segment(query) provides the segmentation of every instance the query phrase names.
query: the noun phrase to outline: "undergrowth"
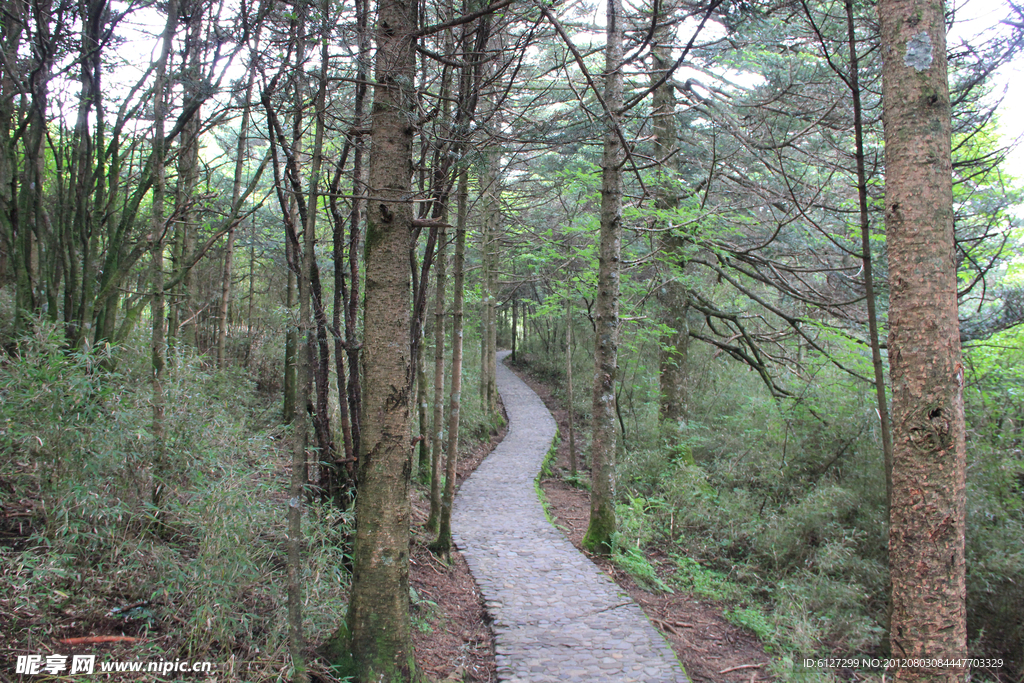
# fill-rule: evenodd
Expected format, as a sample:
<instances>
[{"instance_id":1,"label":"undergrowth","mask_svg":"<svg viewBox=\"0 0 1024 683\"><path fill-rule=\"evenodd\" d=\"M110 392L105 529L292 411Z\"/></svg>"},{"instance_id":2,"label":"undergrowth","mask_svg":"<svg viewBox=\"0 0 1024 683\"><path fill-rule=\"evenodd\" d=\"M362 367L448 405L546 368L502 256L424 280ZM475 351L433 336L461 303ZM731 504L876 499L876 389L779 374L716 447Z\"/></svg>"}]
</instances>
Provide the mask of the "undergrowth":
<instances>
[{"instance_id":1,"label":"undergrowth","mask_svg":"<svg viewBox=\"0 0 1024 683\"><path fill-rule=\"evenodd\" d=\"M621 373L634 383L620 390L621 449L617 458L617 530L614 561L648 589L681 591L722 603L726 619L755 633L774 655L773 675L782 680L807 681L834 680L834 673L803 667L804 658L886 655L887 530L884 471L873 395L822 365L814 382L801 387L800 399L780 402L768 396L756 377L726 362L693 351L687 418L668 441L659 436L656 356L620 356ZM1024 666L1024 528L1024 410L1019 389L1024 383L1024 332L1016 331L967 352L968 479L967 592L969 646L972 657L1002 658L1007 664L1000 672L974 672L975 677L1018 681ZM548 382L564 406L563 356L534 346L523 358L530 371ZM589 354L578 352L573 374L587 377ZM587 407L578 390L574 409L585 418Z\"/></svg>"},{"instance_id":2,"label":"undergrowth","mask_svg":"<svg viewBox=\"0 0 1024 683\"><path fill-rule=\"evenodd\" d=\"M40 325L33 337L21 341L17 356L6 358L0 371L0 480L7 511L28 522L16 530L8 522L0 539L0 630L7 634L4 646L24 648L47 639L116 631L147 638L130 656L231 662L247 681L283 677L287 661L284 572L286 479L278 444L288 435L275 425L254 423L265 411L253 384L243 372L213 372L197 358L178 353L168 373L163 443L154 441L147 354L129 348L70 351L55 331ZM334 627L345 609L346 575L342 553L352 520L340 510L311 500L304 517L303 583L307 634L311 642ZM154 463L158 450L168 462L158 480ZM153 490L160 487L159 508L154 503Z\"/></svg>"}]
</instances>

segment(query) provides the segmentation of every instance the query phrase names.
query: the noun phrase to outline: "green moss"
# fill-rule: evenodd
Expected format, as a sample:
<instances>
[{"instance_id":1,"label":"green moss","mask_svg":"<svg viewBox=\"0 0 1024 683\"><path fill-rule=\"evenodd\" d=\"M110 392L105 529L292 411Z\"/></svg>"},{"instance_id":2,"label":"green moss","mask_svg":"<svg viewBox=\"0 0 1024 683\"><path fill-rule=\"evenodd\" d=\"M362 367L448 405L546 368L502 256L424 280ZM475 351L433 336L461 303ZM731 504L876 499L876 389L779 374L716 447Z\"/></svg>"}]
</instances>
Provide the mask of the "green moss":
<instances>
[{"instance_id":1,"label":"green moss","mask_svg":"<svg viewBox=\"0 0 1024 683\"><path fill-rule=\"evenodd\" d=\"M557 428L548 451L543 459L540 470L537 477L537 481L543 478L549 478L554 476L554 472L553 468L554 462L557 456L557 450L560 443L560 433Z\"/></svg>"},{"instance_id":2,"label":"green moss","mask_svg":"<svg viewBox=\"0 0 1024 683\"><path fill-rule=\"evenodd\" d=\"M534 481L534 486L538 499L540 502L546 518L553 526L558 527L557 523L550 513L550 507L545 493L540 485L541 479L553 476L552 468L557 452L557 448L560 441L560 435L557 428L551 444L551 445L542 462L541 467Z\"/></svg>"},{"instance_id":3,"label":"green moss","mask_svg":"<svg viewBox=\"0 0 1024 683\"><path fill-rule=\"evenodd\" d=\"M410 654L407 659L406 668L395 667L387 653L387 647L379 647L375 661L361 669L352 654L350 633L347 624L343 622L332 636L321 646L319 651L331 664L332 672L343 681L368 680L372 671L373 680L385 683L433 683L426 675L416 670L414 654Z\"/></svg>"},{"instance_id":4,"label":"green moss","mask_svg":"<svg viewBox=\"0 0 1024 683\"><path fill-rule=\"evenodd\" d=\"M319 652L331 665L333 672L342 679L356 675L355 664L350 648L350 635L347 622L343 621L333 635L320 647Z\"/></svg>"},{"instance_id":5,"label":"green moss","mask_svg":"<svg viewBox=\"0 0 1024 683\"><path fill-rule=\"evenodd\" d=\"M366 233L364 243L364 257L368 257L376 248L380 243L384 236L384 232L378 224L372 220L367 220Z\"/></svg>"},{"instance_id":6,"label":"green moss","mask_svg":"<svg viewBox=\"0 0 1024 683\"><path fill-rule=\"evenodd\" d=\"M583 547L588 551L596 554L607 555L611 553L613 546L613 536L616 530L614 512L609 509L604 511L599 511L597 515L592 515L587 531L582 540Z\"/></svg>"}]
</instances>

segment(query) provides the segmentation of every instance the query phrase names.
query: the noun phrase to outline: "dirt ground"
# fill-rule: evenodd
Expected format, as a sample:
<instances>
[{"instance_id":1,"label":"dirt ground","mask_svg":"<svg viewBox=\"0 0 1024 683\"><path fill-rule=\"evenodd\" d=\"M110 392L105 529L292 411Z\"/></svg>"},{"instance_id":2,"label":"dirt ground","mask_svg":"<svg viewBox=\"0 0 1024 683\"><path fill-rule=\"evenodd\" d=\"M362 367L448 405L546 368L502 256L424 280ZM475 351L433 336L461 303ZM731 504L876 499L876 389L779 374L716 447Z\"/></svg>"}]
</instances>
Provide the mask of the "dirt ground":
<instances>
[{"instance_id":1,"label":"dirt ground","mask_svg":"<svg viewBox=\"0 0 1024 683\"><path fill-rule=\"evenodd\" d=\"M411 555L410 582L422 600L414 610L413 634L418 669L437 681L462 681L476 683L490 683L497 680L493 636L480 593L465 561L457 551L451 552L451 564L444 564L425 547L435 538L423 528L429 514L429 491L416 488L413 492L413 545ZM461 484L506 434L503 428L490 442L477 444L468 456L463 455L458 464L457 485Z\"/></svg>"}]
</instances>

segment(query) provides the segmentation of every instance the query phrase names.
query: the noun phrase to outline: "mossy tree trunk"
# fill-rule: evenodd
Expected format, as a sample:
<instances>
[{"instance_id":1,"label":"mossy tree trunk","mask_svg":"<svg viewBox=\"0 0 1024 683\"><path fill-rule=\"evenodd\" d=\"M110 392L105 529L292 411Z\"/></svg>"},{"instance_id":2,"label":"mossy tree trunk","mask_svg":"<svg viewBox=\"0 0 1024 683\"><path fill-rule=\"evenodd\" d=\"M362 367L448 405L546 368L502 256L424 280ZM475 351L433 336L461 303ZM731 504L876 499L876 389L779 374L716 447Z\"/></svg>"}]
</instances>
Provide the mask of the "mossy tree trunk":
<instances>
[{"instance_id":1,"label":"mossy tree trunk","mask_svg":"<svg viewBox=\"0 0 1024 683\"><path fill-rule=\"evenodd\" d=\"M601 216L598 285L596 308L595 370L592 400L591 478L592 484L589 526L583 540L584 547L593 552L610 553L612 535L616 529L614 478L616 443L616 427L615 390L619 325L618 309L619 303L622 218L621 169L624 151L618 130L617 112L622 107L622 41L623 33L621 0L609 0L607 7L607 39L604 93L606 130L602 163Z\"/></svg>"},{"instance_id":2,"label":"mossy tree trunk","mask_svg":"<svg viewBox=\"0 0 1024 683\"><path fill-rule=\"evenodd\" d=\"M411 193L413 137L416 114L415 80L417 3L410 0L380 0L378 11L369 183L370 201L365 245L366 275L363 354L365 390L359 471L359 494L356 498L356 534L353 552L353 575L347 621L348 648L354 677L358 683L412 681L415 671L409 609L409 490L412 463L409 444L410 396L412 382L409 255L414 211L408 199Z\"/></svg>"},{"instance_id":3,"label":"mossy tree trunk","mask_svg":"<svg viewBox=\"0 0 1024 683\"><path fill-rule=\"evenodd\" d=\"M964 377L959 337L953 220L950 103L947 72L943 3L935 0L881 0L878 6L883 62L883 119L885 143L887 241L890 271L889 350L893 402L893 454L889 549L892 595L890 640L892 657L938 661L958 660L967 656L965 594L965 430L962 392ZM896 681L963 681L964 667L898 667L893 674Z\"/></svg>"}]
</instances>

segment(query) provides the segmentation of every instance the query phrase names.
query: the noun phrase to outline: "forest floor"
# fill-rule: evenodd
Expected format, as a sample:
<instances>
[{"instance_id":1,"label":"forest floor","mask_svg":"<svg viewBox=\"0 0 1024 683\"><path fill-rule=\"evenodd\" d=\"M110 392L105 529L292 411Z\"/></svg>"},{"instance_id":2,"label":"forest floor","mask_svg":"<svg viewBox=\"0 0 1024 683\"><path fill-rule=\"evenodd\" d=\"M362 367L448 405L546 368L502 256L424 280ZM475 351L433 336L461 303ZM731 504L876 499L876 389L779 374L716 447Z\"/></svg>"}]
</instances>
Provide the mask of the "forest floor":
<instances>
[{"instance_id":1,"label":"forest floor","mask_svg":"<svg viewBox=\"0 0 1024 683\"><path fill-rule=\"evenodd\" d=\"M413 519L410 581L418 598L413 607L413 633L418 668L432 680L442 682L494 683L497 679L493 636L478 588L463 557L453 550L450 563L439 560L426 548L434 537L423 528L429 512L429 490L422 486L412 488ZM754 635L725 621L721 606L682 594L658 594L643 590L624 572L605 559L591 558L639 603L653 623L665 633L692 681L722 683L755 683L768 681L769 658ZM541 481L551 515L577 548L585 528L590 508L588 491L571 486L558 476ZM16 636L26 625L20 617L2 608L7 601L0 601L0 650L8 654L38 650L39 643L26 643ZM504 428L485 442L477 441L462 452L458 468L458 484L466 479L504 436ZM117 633L134 636L120 620L108 619L111 623L78 619L73 624L61 622L58 628L62 636L82 636L97 633ZM551 391L517 369L518 373L541 397L558 422L561 434L568 434L567 414L552 398ZM560 440L553 471L568 473L568 440ZM123 653L124 660L138 656L132 643L115 643L111 653ZM320 662L314 665L311 674L314 681L335 680ZM157 645L171 652L176 639L173 627ZM0 666L0 680L6 680L7 666ZM22 529L12 541L17 541L28 533ZM33 622L55 616L39 615Z\"/></svg>"},{"instance_id":2,"label":"forest floor","mask_svg":"<svg viewBox=\"0 0 1024 683\"><path fill-rule=\"evenodd\" d=\"M472 683L491 683L497 681L493 635L481 594L462 555L453 549L449 563L445 564L426 548L436 536L427 531L424 526L429 515L429 487L415 486L411 492L413 544L411 550L410 583L422 601L413 609L413 635L418 669L436 681L454 681ZM457 469L457 486L461 484L505 436L505 426L487 442L477 442L469 453L461 453Z\"/></svg>"}]
</instances>

